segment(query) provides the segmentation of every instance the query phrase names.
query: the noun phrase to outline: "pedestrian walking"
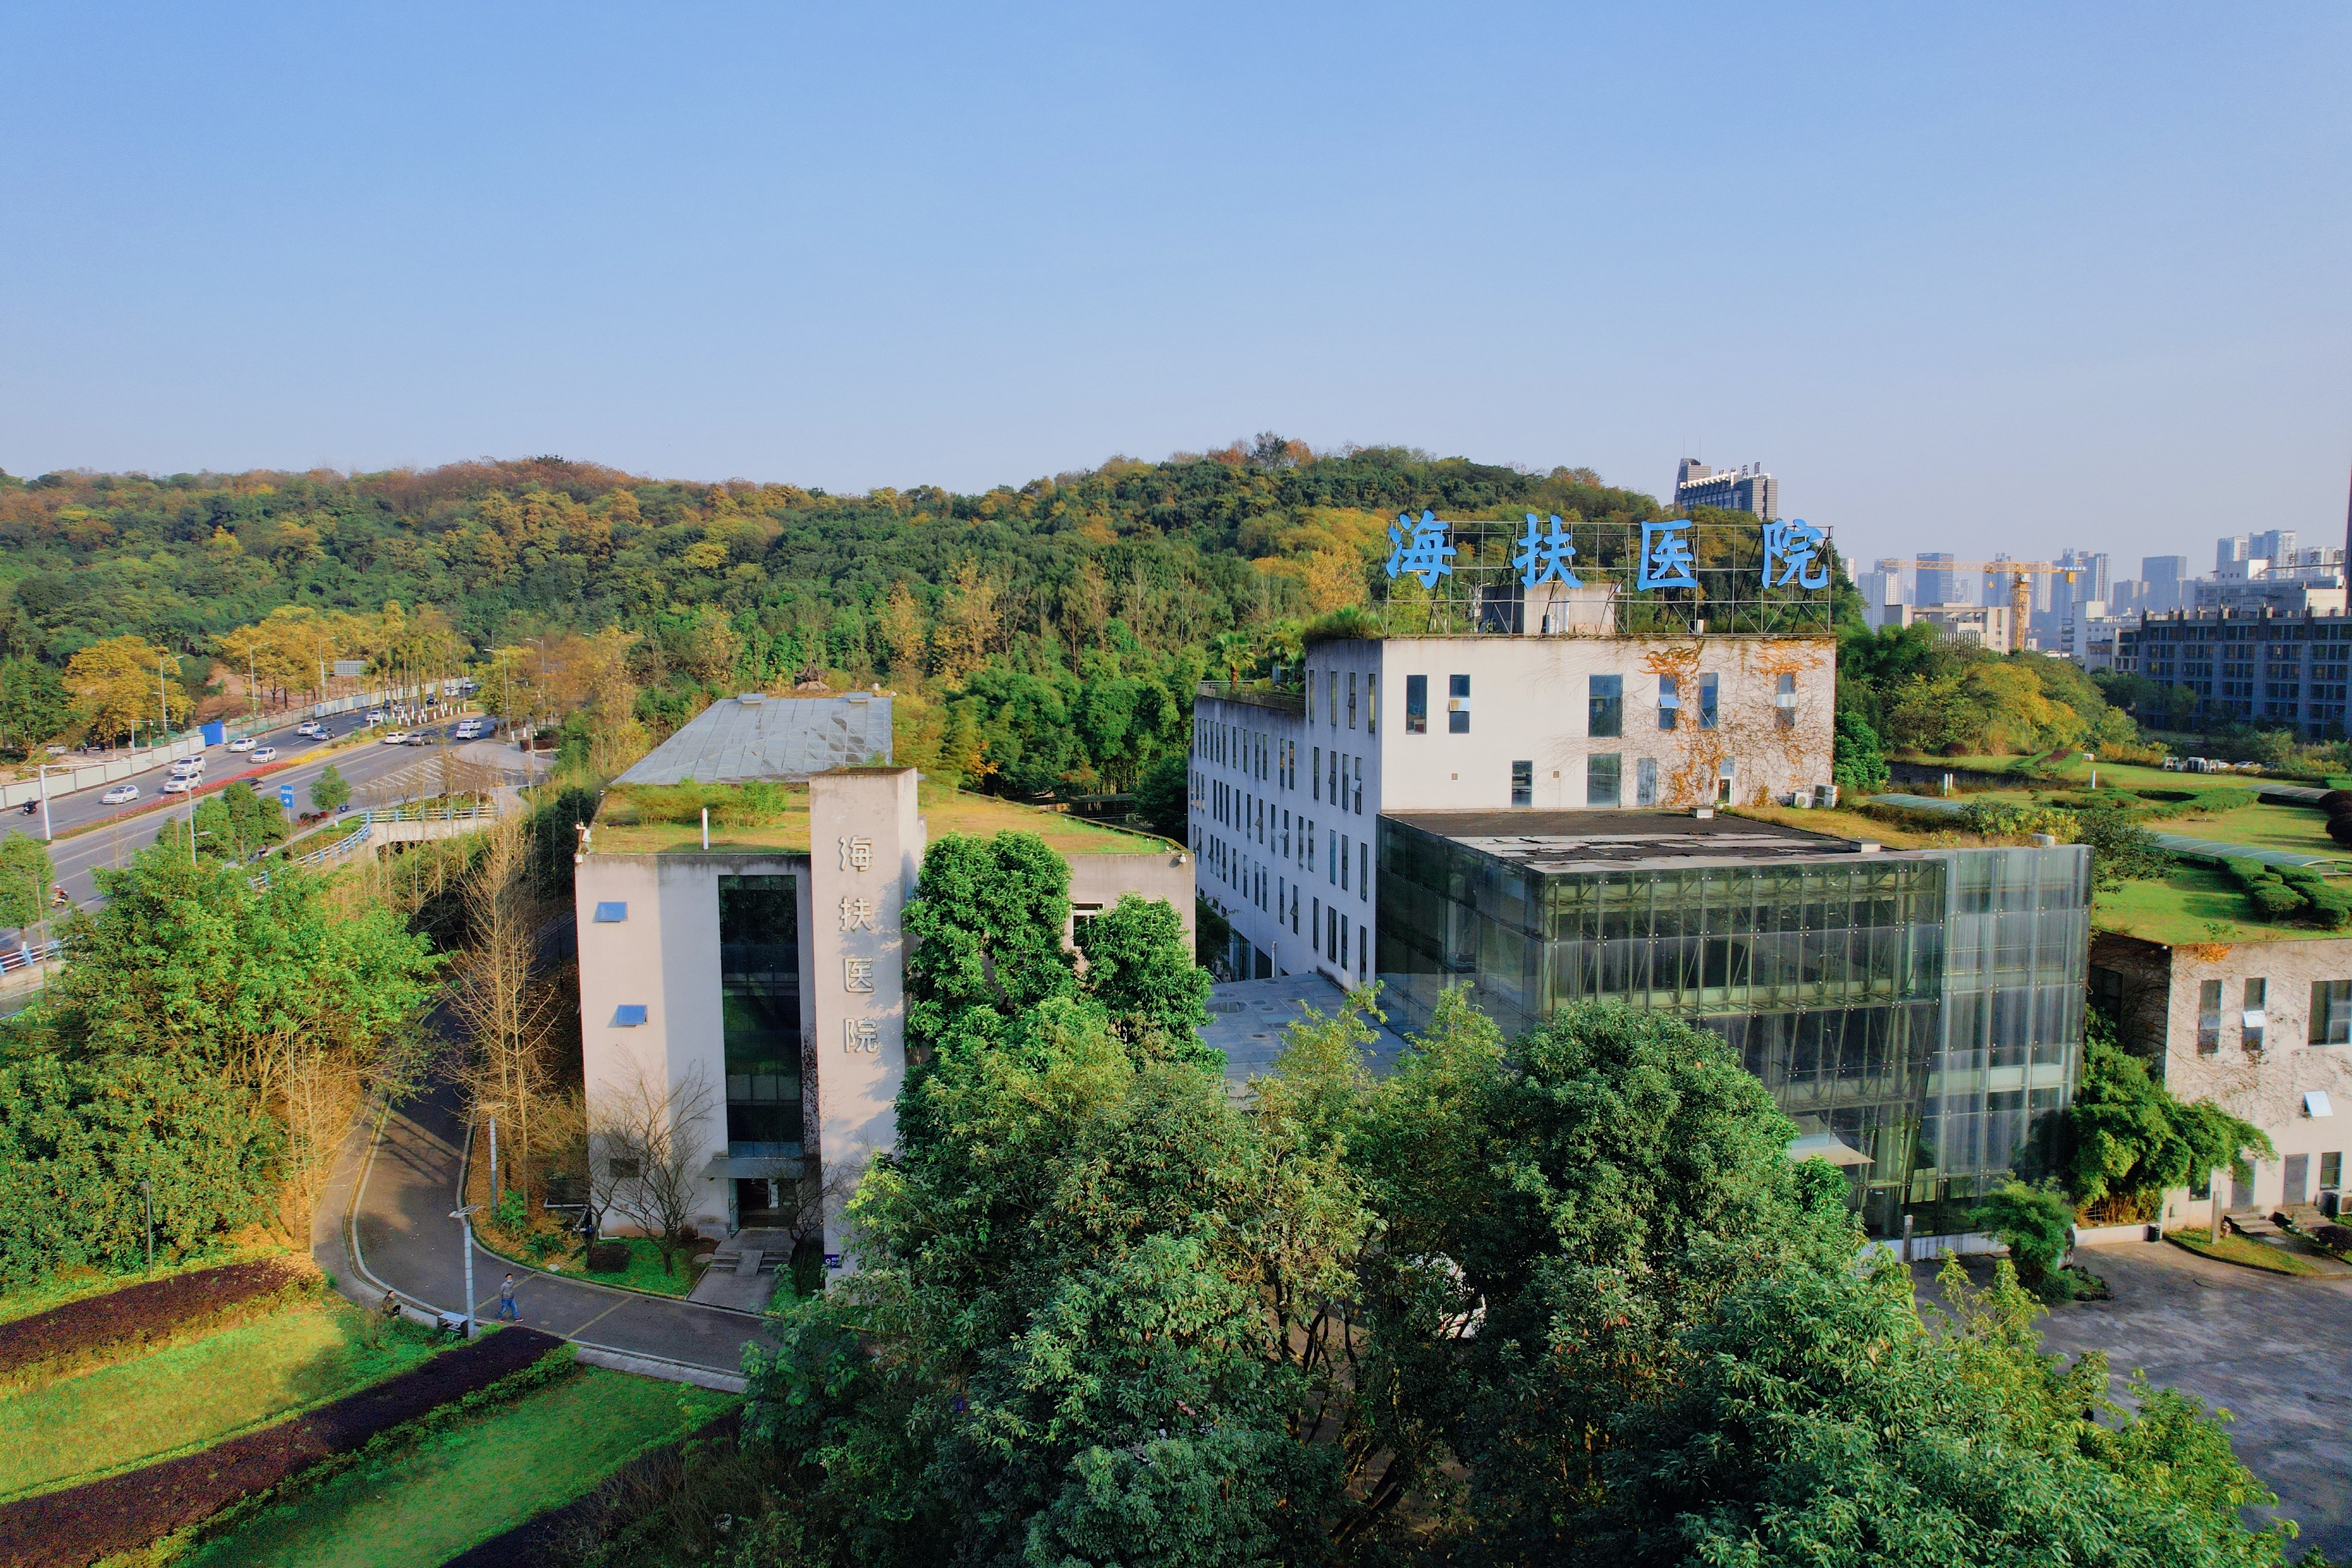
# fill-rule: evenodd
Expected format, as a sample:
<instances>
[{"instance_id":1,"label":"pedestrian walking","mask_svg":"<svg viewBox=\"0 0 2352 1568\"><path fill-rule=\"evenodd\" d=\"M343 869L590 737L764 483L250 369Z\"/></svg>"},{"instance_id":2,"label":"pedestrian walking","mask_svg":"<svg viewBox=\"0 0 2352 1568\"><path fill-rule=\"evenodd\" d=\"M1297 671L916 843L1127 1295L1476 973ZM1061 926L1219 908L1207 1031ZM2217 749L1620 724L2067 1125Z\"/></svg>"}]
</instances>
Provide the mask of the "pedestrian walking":
<instances>
[{"instance_id":1,"label":"pedestrian walking","mask_svg":"<svg viewBox=\"0 0 2352 1568\"><path fill-rule=\"evenodd\" d=\"M520 1321L515 1295L515 1278L509 1273L504 1277L499 1292L499 1320Z\"/></svg>"}]
</instances>

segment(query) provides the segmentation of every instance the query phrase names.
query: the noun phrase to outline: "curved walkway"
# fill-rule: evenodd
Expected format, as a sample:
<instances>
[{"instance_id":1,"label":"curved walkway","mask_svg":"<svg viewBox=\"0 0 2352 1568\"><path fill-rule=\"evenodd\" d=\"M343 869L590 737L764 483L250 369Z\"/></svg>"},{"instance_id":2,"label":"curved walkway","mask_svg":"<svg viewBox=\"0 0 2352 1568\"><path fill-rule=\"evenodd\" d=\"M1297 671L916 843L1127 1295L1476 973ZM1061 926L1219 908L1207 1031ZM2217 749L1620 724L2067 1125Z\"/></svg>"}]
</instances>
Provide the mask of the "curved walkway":
<instances>
[{"instance_id":1,"label":"curved walkway","mask_svg":"<svg viewBox=\"0 0 2352 1568\"><path fill-rule=\"evenodd\" d=\"M448 1217L457 1203L463 1133L452 1089L442 1085L396 1111L370 1108L348 1135L313 1217L312 1251L318 1264L348 1297L367 1306L380 1303L387 1288L426 1312L462 1311L465 1296L459 1222ZM741 1353L747 1344L768 1342L756 1315L625 1290L530 1269L482 1248L467 1237L473 1258L477 1316L486 1321L495 1315L501 1276L516 1273L518 1310L524 1324L572 1342L614 1365L740 1391Z\"/></svg>"}]
</instances>

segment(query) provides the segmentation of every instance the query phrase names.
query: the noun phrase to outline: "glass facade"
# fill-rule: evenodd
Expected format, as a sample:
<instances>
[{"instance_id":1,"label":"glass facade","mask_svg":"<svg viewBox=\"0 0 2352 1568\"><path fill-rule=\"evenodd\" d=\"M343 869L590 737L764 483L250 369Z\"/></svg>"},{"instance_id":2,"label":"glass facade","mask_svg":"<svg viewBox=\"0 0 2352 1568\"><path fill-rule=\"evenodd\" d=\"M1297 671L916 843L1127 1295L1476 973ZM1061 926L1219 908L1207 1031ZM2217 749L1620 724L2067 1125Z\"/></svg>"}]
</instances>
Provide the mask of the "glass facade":
<instances>
[{"instance_id":1,"label":"glass facade","mask_svg":"<svg viewBox=\"0 0 2352 1568\"><path fill-rule=\"evenodd\" d=\"M1724 862L1679 868L1541 869L1385 817L1381 823L1379 970L1392 1023L1408 1031L1424 1026L1443 988L1468 981L1507 1037L1534 1026L1563 1003L1599 998L1684 1013L1724 1037L1804 1131L1831 1132L1869 1162L1851 1169L1856 1200L1874 1232L1899 1231L1903 1207L1974 1195L1987 1177L2009 1168L2043 1114L2063 1105L2080 1051L2087 945L2088 861L2080 848L1952 850Z\"/></svg>"},{"instance_id":2,"label":"glass facade","mask_svg":"<svg viewBox=\"0 0 2352 1568\"><path fill-rule=\"evenodd\" d=\"M722 876L719 880L719 928L728 1152L733 1157L798 1156L802 1152L800 976L796 879L789 876Z\"/></svg>"}]
</instances>

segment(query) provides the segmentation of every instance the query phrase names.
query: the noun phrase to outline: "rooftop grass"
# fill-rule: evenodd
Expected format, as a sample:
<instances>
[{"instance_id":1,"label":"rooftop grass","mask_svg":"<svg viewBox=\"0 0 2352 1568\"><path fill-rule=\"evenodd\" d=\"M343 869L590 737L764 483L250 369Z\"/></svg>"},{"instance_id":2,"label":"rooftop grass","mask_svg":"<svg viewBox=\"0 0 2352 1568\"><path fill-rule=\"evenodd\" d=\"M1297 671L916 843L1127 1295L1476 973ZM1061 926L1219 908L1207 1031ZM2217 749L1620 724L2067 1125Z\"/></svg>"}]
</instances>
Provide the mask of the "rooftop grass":
<instances>
[{"instance_id":1,"label":"rooftop grass","mask_svg":"<svg viewBox=\"0 0 2352 1568\"><path fill-rule=\"evenodd\" d=\"M702 846L701 809L710 809L709 847L713 852L766 849L805 854L810 848L808 795L805 784L754 784L741 785L618 786L609 791L598 814L592 842L594 853L654 854L700 852ZM933 839L951 833L987 837L1004 830L1035 833L1060 855L1182 853L1171 842L989 795L966 792L927 780L919 785L919 807Z\"/></svg>"},{"instance_id":2,"label":"rooftop grass","mask_svg":"<svg viewBox=\"0 0 2352 1568\"><path fill-rule=\"evenodd\" d=\"M702 1426L736 1403L735 1396L583 1366L561 1381L336 1474L315 1486L295 1486L285 1499L178 1560L198 1568L432 1568L537 1514L575 1499L635 1456Z\"/></svg>"},{"instance_id":3,"label":"rooftop grass","mask_svg":"<svg viewBox=\"0 0 2352 1568\"><path fill-rule=\"evenodd\" d=\"M2326 831L2326 818L2314 808L2266 804L2257 804L2219 813L2196 813L2146 824L2152 831L2222 843L2231 843L2322 857L2347 857L2352 853L2329 838Z\"/></svg>"},{"instance_id":4,"label":"rooftop grass","mask_svg":"<svg viewBox=\"0 0 2352 1568\"><path fill-rule=\"evenodd\" d=\"M332 1299L294 1307L243 1325L0 1400L0 1500L36 1493L143 1465L203 1447L336 1399L425 1361L434 1352L426 1331L384 1323L350 1303Z\"/></svg>"},{"instance_id":5,"label":"rooftop grass","mask_svg":"<svg viewBox=\"0 0 2352 1568\"><path fill-rule=\"evenodd\" d=\"M2164 944L2231 943L2343 938L2345 934L2298 922L2267 922L2254 919L2247 898L2218 868L2178 860L2165 878L2133 881L2095 894L2092 921L2095 928Z\"/></svg>"}]
</instances>

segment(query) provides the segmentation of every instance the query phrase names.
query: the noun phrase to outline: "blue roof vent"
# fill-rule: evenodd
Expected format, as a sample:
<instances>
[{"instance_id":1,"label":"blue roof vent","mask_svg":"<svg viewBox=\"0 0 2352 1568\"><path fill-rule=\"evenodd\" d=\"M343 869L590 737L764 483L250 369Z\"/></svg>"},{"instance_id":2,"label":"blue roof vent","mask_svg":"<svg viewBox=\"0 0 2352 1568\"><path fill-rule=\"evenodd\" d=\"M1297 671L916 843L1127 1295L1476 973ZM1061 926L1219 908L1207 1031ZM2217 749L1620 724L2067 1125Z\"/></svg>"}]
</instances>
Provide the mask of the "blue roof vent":
<instances>
[{"instance_id":1,"label":"blue roof vent","mask_svg":"<svg viewBox=\"0 0 2352 1568\"><path fill-rule=\"evenodd\" d=\"M601 923L626 921L627 916L627 904L624 901L598 902L595 907L594 922Z\"/></svg>"},{"instance_id":2,"label":"blue roof vent","mask_svg":"<svg viewBox=\"0 0 2352 1568\"><path fill-rule=\"evenodd\" d=\"M646 1026L648 1016L648 1007L644 1005L625 1005L617 1007L613 1021L613 1027L633 1027Z\"/></svg>"}]
</instances>

